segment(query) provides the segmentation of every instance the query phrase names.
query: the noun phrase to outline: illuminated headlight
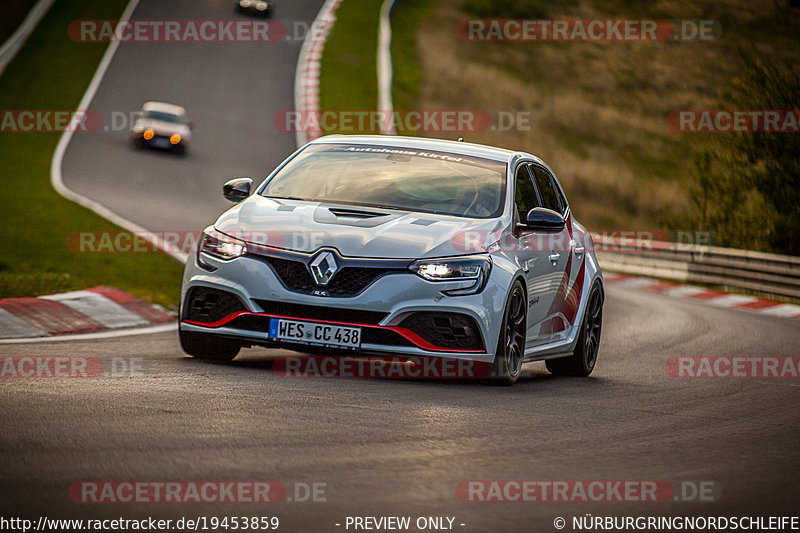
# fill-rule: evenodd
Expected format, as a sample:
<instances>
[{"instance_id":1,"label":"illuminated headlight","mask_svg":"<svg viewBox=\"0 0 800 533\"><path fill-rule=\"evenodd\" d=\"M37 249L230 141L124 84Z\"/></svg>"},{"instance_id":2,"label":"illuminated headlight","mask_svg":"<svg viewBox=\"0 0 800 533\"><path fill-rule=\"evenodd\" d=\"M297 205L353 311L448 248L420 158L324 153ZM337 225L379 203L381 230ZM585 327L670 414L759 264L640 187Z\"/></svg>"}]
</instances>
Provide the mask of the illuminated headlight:
<instances>
[{"instance_id":1,"label":"illuminated headlight","mask_svg":"<svg viewBox=\"0 0 800 533\"><path fill-rule=\"evenodd\" d=\"M250 0L240 0L239 5L244 8L247 8L251 6L252 5L252 1Z\"/></svg>"},{"instance_id":2,"label":"illuminated headlight","mask_svg":"<svg viewBox=\"0 0 800 533\"><path fill-rule=\"evenodd\" d=\"M178 144L181 140L181 137L177 132L170 137L170 143L174 145Z\"/></svg>"},{"instance_id":3,"label":"illuminated headlight","mask_svg":"<svg viewBox=\"0 0 800 533\"><path fill-rule=\"evenodd\" d=\"M260 10L258 11L263 11L267 9L268 7L268 3L263 1L259 1L254 5L256 5L256 9Z\"/></svg>"},{"instance_id":4,"label":"illuminated headlight","mask_svg":"<svg viewBox=\"0 0 800 533\"><path fill-rule=\"evenodd\" d=\"M200 245L198 248L198 263L207 267L211 266L203 261L201 254L204 253L223 260L230 260L239 257L247 253L247 247L245 242L220 232L210 226L203 231Z\"/></svg>"},{"instance_id":5,"label":"illuminated headlight","mask_svg":"<svg viewBox=\"0 0 800 533\"><path fill-rule=\"evenodd\" d=\"M491 260L488 256L466 256L451 258L427 259L417 260L410 265L409 269L424 279L435 282L456 281L474 281L474 284L466 288L443 291L447 295L456 295L473 294L481 291L485 285L492 265Z\"/></svg>"},{"instance_id":6,"label":"illuminated headlight","mask_svg":"<svg viewBox=\"0 0 800 533\"><path fill-rule=\"evenodd\" d=\"M142 135L145 140L151 140L154 136L154 132L152 129L148 129L144 131L143 135Z\"/></svg>"}]
</instances>

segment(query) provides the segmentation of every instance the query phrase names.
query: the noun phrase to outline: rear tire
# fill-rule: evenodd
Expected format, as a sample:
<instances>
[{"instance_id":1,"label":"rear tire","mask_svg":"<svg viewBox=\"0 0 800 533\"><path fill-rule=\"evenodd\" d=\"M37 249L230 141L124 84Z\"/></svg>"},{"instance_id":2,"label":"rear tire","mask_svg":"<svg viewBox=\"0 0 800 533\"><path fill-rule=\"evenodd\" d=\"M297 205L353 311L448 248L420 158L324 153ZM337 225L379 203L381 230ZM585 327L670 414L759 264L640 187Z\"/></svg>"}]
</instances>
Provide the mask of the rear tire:
<instances>
[{"instance_id":1,"label":"rear tire","mask_svg":"<svg viewBox=\"0 0 800 533\"><path fill-rule=\"evenodd\" d=\"M186 354L199 359L223 362L231 361L239 353L241 346L231 341L220 338L214 335L184 331L179 329L179 336L182 349Z\"/></svg>"},{"instance_id":2,"label":"rear tire","mask_svg":"<svg viewBox=\"0 0 800 533\"><path fill-rule=\"evenodd\" d=\"M556 375L586 377L590 375L595 366L599 349L600 337L602 326L602 316L603 296L601 286L597 282L592 288L589 295L588 303L575 350L572 356L545 360L547 370Z\"/></svg>"},{"instance_id":3,"label":"rear tire","mask_svg":"<svg viewBox=\"0 0 800 533\"><path fill-rule=\"evenodd\" d=\"M502 325L494 360L491 367L491 382L500 385L513 385L519 378L523 362L527 328L527 308L524 287L518 279L513 285L506 304Z\"/></svg>"}]
</instances>

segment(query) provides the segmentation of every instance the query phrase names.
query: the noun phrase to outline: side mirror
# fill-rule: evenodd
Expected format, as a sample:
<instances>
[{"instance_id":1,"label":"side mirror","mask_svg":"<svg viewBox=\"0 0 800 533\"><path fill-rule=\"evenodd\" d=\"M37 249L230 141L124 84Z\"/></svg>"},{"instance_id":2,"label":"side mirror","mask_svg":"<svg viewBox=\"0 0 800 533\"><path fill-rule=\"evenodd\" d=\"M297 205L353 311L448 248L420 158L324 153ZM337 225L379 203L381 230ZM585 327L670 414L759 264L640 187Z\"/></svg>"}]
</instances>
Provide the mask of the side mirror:
<instances>
[{"instance_id":1,"label":"side mirror","mask_svg":"<svg viewBox=\"0 0 800 533\"><path fill-rule=\"evenodd\" d=\"M526 218L526 224L528 228L535 230L551 231L564 229L566 223L565 219L558 213L549 209L541 207L536 207L529 211Z\"/></svg>"},{"instance_id":2,"label":"side mirror","mask_svg":"<svg viewBox=\"0 0 800 533\"><path fill-rule=\"evenodd\" d=\"M250 194L253 182L252 178L235 178L225 183L223 187L223 194L224 198L234 203L238 203L246 199Z\"/></svg>"}]
</instances>

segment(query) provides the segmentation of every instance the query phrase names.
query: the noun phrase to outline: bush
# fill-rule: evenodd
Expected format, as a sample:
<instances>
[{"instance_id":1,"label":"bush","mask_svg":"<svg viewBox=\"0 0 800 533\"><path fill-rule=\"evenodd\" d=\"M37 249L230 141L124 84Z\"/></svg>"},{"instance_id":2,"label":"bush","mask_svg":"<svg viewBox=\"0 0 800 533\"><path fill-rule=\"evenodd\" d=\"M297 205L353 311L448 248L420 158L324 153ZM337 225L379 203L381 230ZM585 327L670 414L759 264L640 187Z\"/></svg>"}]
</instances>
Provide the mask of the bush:
<instances>
[{"instance_id":1,"label":"bush","mask_svg":"<svg viewBox=\"0 0 800 533\"><path fill-rule=\"evenodd\" d=\"M717 233L721 245L800 255L800 133L755 132L718 134L714 146L701 152L695 156L691 190L695 222L702 229ZM754 49L741 52L742 76L733 80L730 88L725 93L720 108L735 110L800 110L800 76L787 64L772 63Z\"/></svg>"}]
</instances>

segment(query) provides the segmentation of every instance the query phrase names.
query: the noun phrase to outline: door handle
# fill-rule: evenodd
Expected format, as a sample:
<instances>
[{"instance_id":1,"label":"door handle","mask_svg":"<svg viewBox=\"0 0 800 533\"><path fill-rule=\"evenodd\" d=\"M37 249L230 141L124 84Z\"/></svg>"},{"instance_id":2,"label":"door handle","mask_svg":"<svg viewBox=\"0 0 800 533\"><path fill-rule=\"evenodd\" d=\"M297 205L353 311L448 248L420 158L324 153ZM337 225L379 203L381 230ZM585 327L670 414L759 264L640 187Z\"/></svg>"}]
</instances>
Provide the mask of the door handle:
<instances>
[{"instance_id":1,"label":"door handle","mask_svg":"<svg viewBox=\"0 0 800 533\"><path fill-rule=\"evenodd\" d=\"M570 246L573 250L576 256L579 258L585 253L585 247L583 246L578 245L577 241L573 240L570 241Z\"/></svg>"},{"instance_id":2,"label":"door handle","mask_svg":"<svg viewBox=\"0 0 800 533\"><path fill-rule=\"evenodd\" d=\"M556 265L559 258L560 258L560 254L558 253L552 253L549 255L549 259L553 265L554 266Z\"/></svg>"}]
</instances>

